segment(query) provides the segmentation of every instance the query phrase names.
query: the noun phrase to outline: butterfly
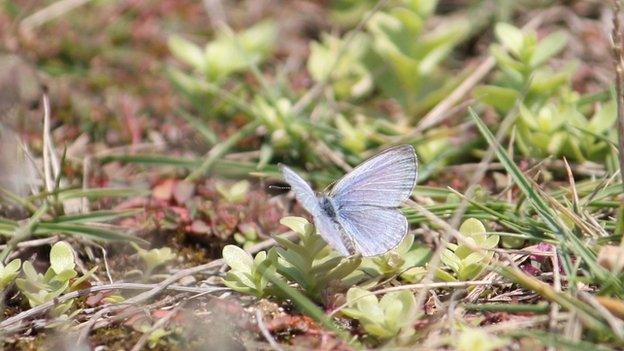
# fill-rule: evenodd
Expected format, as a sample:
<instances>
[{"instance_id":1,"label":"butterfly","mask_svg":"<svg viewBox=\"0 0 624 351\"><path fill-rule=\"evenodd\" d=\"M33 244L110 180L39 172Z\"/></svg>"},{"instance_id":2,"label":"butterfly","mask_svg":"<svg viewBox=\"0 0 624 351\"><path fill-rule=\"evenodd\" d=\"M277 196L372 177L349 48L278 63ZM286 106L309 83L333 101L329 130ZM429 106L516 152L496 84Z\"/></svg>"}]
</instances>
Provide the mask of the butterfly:
<instances>
[{"instance_id":1,"label":"butterfly","mask_svg":"<svg viewBox=\"0 0 624 351\"><path fill-rule=\"evenodd\" d=\"M365 161L355 168L336 183L329 192L316 194L305 180L285 165L279 164L284 180L291 186L297 200L313 217L315 225L323 239L343 256L358 254L365 256L375 256L385 253L398 245L408 232L407 218L399 211L399 206L410 197L417 179L417 159L413 145L403 145L388 149Z\"/></svg>"}]
</instances>

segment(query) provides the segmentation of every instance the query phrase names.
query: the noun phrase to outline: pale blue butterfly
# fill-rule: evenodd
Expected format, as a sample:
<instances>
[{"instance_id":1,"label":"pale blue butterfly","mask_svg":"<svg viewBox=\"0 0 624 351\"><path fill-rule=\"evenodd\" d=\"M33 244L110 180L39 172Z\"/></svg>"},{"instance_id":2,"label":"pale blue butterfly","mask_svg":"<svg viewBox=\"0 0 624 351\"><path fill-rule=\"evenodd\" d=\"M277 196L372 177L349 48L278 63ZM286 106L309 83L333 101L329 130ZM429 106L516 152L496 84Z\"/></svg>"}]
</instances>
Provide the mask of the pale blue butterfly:
<instances>
[{"instance_id":1,"label":"pale blue butterfly","mask_svg":"<svg viewBox=\"0 0 624 351\"><path fill-rule=\"evenodd\" d=\"M404 238L408 230L407 218L399 211L399 206L410 197L417 179L417 160L414 149L410 144L388 149L362 163L338 181L329 193L316 194L305 180L288 167L280 165L284 180L290 184L299 203L313 216L315 224L320 234L329 245L345 256L359 253L365 256L373 256L383 254L397 246Z\"/></svg>"}]
</instances>

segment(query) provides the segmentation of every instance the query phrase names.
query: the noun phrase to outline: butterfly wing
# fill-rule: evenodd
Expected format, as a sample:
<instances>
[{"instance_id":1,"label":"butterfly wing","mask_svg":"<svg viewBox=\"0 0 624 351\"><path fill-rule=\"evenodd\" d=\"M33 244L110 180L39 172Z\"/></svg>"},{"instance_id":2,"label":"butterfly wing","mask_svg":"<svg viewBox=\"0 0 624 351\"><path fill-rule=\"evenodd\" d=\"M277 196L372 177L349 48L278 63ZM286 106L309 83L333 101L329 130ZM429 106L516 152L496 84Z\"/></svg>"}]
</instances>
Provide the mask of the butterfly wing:
<instances>
[{"instance_id":1,"label":"butterfly wing","mask_svg":"<svg viewBox=\"0 0 624 351\"><path fill-rule=\"evenodd\" d=\"M339 208L364 205L382 207L389 207L396 208L409 198L415 185L417 177L417 161L414 149L411 145L404 145L388 149L364 162L342 178L333 188L330 195Z\"/></svg>"},{"instance_id":2,"label":"butterfly wing","mask_svg":"<svg viewBox=\"0 0 624 351\"><path fill-rule=\"evenodd\" d=\"M286 166L280 164L280 167L284 180L291 186L297 200L309 213L313 216L316 228L323 239L331 246L343 255L347 256L349 253L341 239L341 229L336 222L332 221L322 210L320 206L317 198L314 192L308 183L296 173Z\"/></svg>"},{"instance_id":3,"label":"butterfly wing","mask_svg":"<svg viewBox=\"0 0 624 351\"><path fill-rule=\"evenodd\" d=\"M328 244L342 255L345 256L349 256L350 253L342 239L344 233L344 229L340 228L339 224L333 221L327 216L323 212L313 216L316 228L318 232L321 236Z\"/></svg>"},{"instance_id":4,"label":"butterfly wing","mask_svg":"<svg viewBox=\"0 0 624 351\"><path fill-rule=\"evenodd\" d=\"M402 214L397 209L368 206L352 206L340 211L338 216L340 224L353 240L358 251L364 256L374 256L382 254L396 247L403 239L407 233L408 229L408 223L406 217Z\"/></svg>"},{"instance_id":5,"label":"butterfly wing","mask_svg":"<svg viewBox=\"0 0 624 351\"><path fill-rule=\"evenodd\" d=\"M282 173L284 179L291 187L297 200L310 214L315 215L321 211L316 195L308 183L295 172L288 167L280 164L279 167Z\"/></svg>"}]
</instances>

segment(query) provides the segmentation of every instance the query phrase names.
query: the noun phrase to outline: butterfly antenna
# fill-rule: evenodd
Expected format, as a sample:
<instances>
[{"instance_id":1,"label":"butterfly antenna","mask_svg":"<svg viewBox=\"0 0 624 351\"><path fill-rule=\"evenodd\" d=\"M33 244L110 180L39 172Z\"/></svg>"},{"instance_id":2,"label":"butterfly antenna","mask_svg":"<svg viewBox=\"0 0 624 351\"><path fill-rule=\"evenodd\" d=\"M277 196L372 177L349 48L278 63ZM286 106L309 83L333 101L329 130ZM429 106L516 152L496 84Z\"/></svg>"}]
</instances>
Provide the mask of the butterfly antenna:
<instances>
[{"instance_id":1,"label":"butterfly antenna","mask_svg":"<svg viewBox=\"0 0 624 351\"><path fill-rule=\"evenodd\" d=\"M334 181L333 181L325 187L324 191L322 192L326 192L326 193L330 191L334 186L337 182L335 179Z\"/></svg>"},{"instance_id":2,"label":"butterfly antenna","mask_svg":"<svg viewBox=\"0 0 624 351\"><path fill-rule=\"evenodd\" d=\"M291 187L289 186L283 186L273 185L269 185L268 188L270 189L287 190L291 190Z\"/></svg>"}]
</instances>

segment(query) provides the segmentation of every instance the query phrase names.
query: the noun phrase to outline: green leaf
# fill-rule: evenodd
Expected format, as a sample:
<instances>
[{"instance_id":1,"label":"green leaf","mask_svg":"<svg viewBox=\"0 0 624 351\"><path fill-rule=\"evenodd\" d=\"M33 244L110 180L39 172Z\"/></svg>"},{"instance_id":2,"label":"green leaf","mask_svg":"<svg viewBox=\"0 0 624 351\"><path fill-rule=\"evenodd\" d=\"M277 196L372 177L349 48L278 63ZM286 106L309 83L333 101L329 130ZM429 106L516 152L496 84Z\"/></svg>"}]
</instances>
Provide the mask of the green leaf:
<instances>
[{"instance_id":1,"label":"green leaf","mask_svg":"<svg viewBox=\"0 0 624 351\"><path fill-rule=\"evenodd\" d=\"M496 247L497 247L498 244L500 239L499 235L492 234L488 235L484 242L483 242L481 246L488 249L492 249Z\"/></svg>"},{"instance_id":2,"label":"green leaf","mask_svg":"<svg viewBox=\"0 0 624 351\"><path fill-rule=\"evenodd\" d=\"M270 20L265 20L256 24L239 34L241 44L248 51L257 53L264 57L270 53L274 46L278 37L278 29L276 23Z\"/></svg>"},{"instance_id":3,"label":"green leaf","mask_svg":"<svg viewBox=\"0 0 624 351\"><path fill-rule=\"evenodd\" d=\"M64 282L68 281L76 276L77 276L77 272L73 269L69 269L61 272L57 274L49 281L50 283L59 282Z\"/></svg>"},{"instance_id":4,"label":"green leaf","mask_svg":"<svg viewBox=\"0 0 624 351\"><path fill-rule=\"evenodd\" d=\"M3 271L4 272L18 272L21 266L21 259L17 258L18 259L14 259L11 261L3 268L2 267L2 265L0 262L0 269L1 267Z\"/></svg>"},{"instance_id":5,"label":"green leaf","mask_svg":"<svg viewBox=\"0 0 624 351\"><path fill-rule=\"evenodd\" d=\"M81 284L93 276L93 275L98 268L98 266L95 266L83 275L72 281L70 286L71 288L80 287Z\"/></svg>"},{"instance_id":6,"label":"green leaf","mask_svg":"<svg viewBox=\"0 0 624 351\"><path fill-rule=\"evenodd\" d=\"M339 280L347 276L356 270L360 266L362 259L360 256L355 258L345 259L339 264L331 270L326 274L325 279L327 281L335 280Z\"/></svg>"},{"instance_id":7,"label":"green leaf","mask_svg":"<svg viewBox=\"0 0 624 351\"><path fill-rule=\"evenodd\" d=\"M483 262L486 258L483 253L479 252L473 252L461 261L461 265L464 267L475 264L483 263Z\"/></svg>"},{"instance_id":8,"label":"green leaf","mask_svg":"<svg viewBox=\"0 0 624 351\"><path fill-rule=\"evenodd\" d=\"M173 252L170 247L165 247L161 248L157 248L148 250L139 249L139 255L145 264L147 273L151 273L155 269L161 266L174 259L176 256Z\"/></svg>"},{"instance_id":9,"label":"green leaf","mask_svg":"<svg viewBox=\"0 0 624 351\"><path fill-rule=\"evenodd\" d=\"M98 188L94 189L69 189L60 191L58 195L60 201L71 199L84 197L92 200L101 198L112 197L131 197L136 196L147 195L150 193L147 189L125 188Z\"/></svg>"},{"instance_id":10,"label":"green leaf","mask_svg":"<svg viewBox=\"0 0 624 351\"><path fill-rule=\"evenodd\" d=\"M233 270L251 274L254 263L253 259L250 254L245 251L239 247L234 245L226 245L223 249L222 256L226 264Z\"/></svg>"},{"instance_id":11,"label":"green leaf","mask_svg":"<svg viewBox=\"0 0 624 351\"><path fill-rule=\"evenodd\" d=\"M170 37L168 41L168 45L170 50L175 57L187 64L191 65L195 69L202 71L204 70L204 54L201 48L187 40L179 36L175 35Z\"/></svg>"},{"instance_id":12,"label":"green leaf","mask_svg":"<svg viewBox=\"0 0 624 351\"><path fill-rule=\"evenodd\" d=\"M46 222L51 223L74 223L97 222L111 221L112 220L124 217L132 216L142 211L143 210L133 209L132 210L122 211L103 210L99 211L93 211L88 213L80 214L64 215L56 217Z\"/></svg>"},{"instance_id":13,"label":"green leaf","mask_svg":"<svg viewBox=\"0 0 624 351\"><path fill-rule=\"evenodd\" d=\"M438 3L438 0L408 0L407 3L410 9L418 13L421 17L425 18L433 14Z\"/></svg>"},{"instance_id":14,"label":"green leaf","mask_svg":"<svg viewBox=\"0 0 624 351\"><path fill-rule=\"evenodd\" d=\"M217 185L217 189L222 196L229 202L234 203L241 203L245 201L247 193L249 192L250 185L249 181L245 180L240 181L226 187L224 185L220 184Z\"/></svg>"},{"instance_id":15,"label":"green leaf","mask_svg":"<svg viewBox=\"0 0 624 351\"><path fill-rule=\"evenodd\" d=\"M280 224L281 224L289 228L293 231L301 235L305 235L309 232L309 228L310 224L305 218L301 217L288 216L280 219Z\"/></svg>"},{"instance_id":16,"label":"green leaf","mask_svg":"<svg viewBox=\"0 0 624 351\"><path fill-rule=\"evenodd\" d=\"M41 222L36 226L34 233L36 235L46 235L59 232L72 235L80 235L90 237L94 239L113 241L129 241L146 245L147 241L141 238L131 235L119 233L111 230L84 224L72 223L59 223Z\"/></svg>"},{"instance_id":17,"label":"green leaf","mask_svg":"<svg viewBox=\"0 0 624 351\"><path fill-rule=\"evenodd\" d=\"M74 254L72 248L67 242L61 241L54 244L51 249L50 254L50 263L52 268L56 274L60 274L66 271L73 270L75 266Z\"/></svg>"},{"instance_id":18,"label":"green leaf","mask_svg":"<svg viewBox=\"0 0 624 351\"><path fill-rule=\"evenodd\" d=\"M18 274L21 266L21 259L14 259L5 266L0 262L0 292L2 292L6 286L8 286Z\"/></svg>"},{"instance_id":19,"label":"green leaf","mask_svg":"<svg viewBox=\"0 0 624 351\"><path fill-rule=\"evenodd\" d=\"M464 235L473 238L478 245L485 240L486 233L486 229L482 223L478 220L474 218L469 218L463 222L459 229L459 232Z\"/></svg>"},{"instance_id":20,"label":"green leaf","mask_svg":"<svg viewBox=\"0 0 624 351\"><path fill-rule=\"evenodd\" d=\"M513 89L490 85L482 85L474 89L474 96L480 101L497 109L497 110L506 112L512 109L520 95L517 91Z\"/></svg>"},{"instance_id":21,"label":"green leaf","mask_svg":"<svg viewBox=\"0 0 624 351\"><path fill-rule=\"evenodd\" d=\"M509 50L517 56L520 56L522 49L524 45L525 36L520 29L516 27L506 23L498 23L495 27L495 33L497 40L505 46Z\"/></svg>"},{"instance_id":22,"label":"green leaf","mask_svg":"<svg viewBox=\"0 0 624 351\"><path fill-rule=\"evenodd\" d=\"M452 275L450 273L440 269L437 269L436 272L436 278L437 278L442 281L449 282L454 282L458 280Z\"/></svg>"},{"instance_id":23,"label":"green leaf","mask_svg":"<svg viewBox=\"0 0 624 351\"><path fill-rule=\"evenodd\" d=\"M588 126L588 130L594 133L599 134L603 133L611 129L614 125L617 119L616 104L613 99L607 103L600 106L600 108L594 115L590 121Z\"/></svg>"},{"instance_id":24,"label":"green leaf","mask_svg":"<svg viewBox=\"0 0 624 351\"><path fill-rule=\"evenodd\" d=\"M549 35L545 38L541 40L535 49L530 59L529 63L531 67L536 68L544 64L551 58L558 54L565 47L567 43L567 37L564 31L558 31Z\"/></svg>"},{"instance_id":25,"label":"green leaf","mask_svg":"<svg viewBox=\"0 0 624 351\"><path fill-rule=\"evenodd\" d=\"M531 82L529 90L533 93L544 94L548 94L557 89L565 85L570 81L572 74L576 69L572 68L567 70L555 73L547 72L540 70L534 72Z\"/></svg>"},{"instance_id":26,"label":"green leaf","mask_svg":"<svg viewBox=\"0 0 624 351\"><path fill-rule=\"evenodd\" d=\"M448 267L455 272L459 272L461 265L461 261L455 254L455 253L448 249L444 249L441 255L441 261Z\"/></svg>"},{"instance_id":27,"label":"green leaf","mask_svg":"<svg viewBox=\"0 0 624 351\"><path fill-rule=\"evenodd\" d=\"M25 275L26 279L30 282L37 282L41 280L42 279L42 275L38 273L37 273L32 264L30 261L25 261L22 266L22 269Z\"/></svg>"},{"instance_id":28,"label":"green leaf","mask_svg":"<svg viewBox=\"0 0 624 351\"><path fill-rule=\"evenodd\" d=\"M503 348L511 342L508 340L499 338L480 329L472 328L463 330L456 341L456 349L459 351L491 351Z\"/></svg>"}]
</instances>

